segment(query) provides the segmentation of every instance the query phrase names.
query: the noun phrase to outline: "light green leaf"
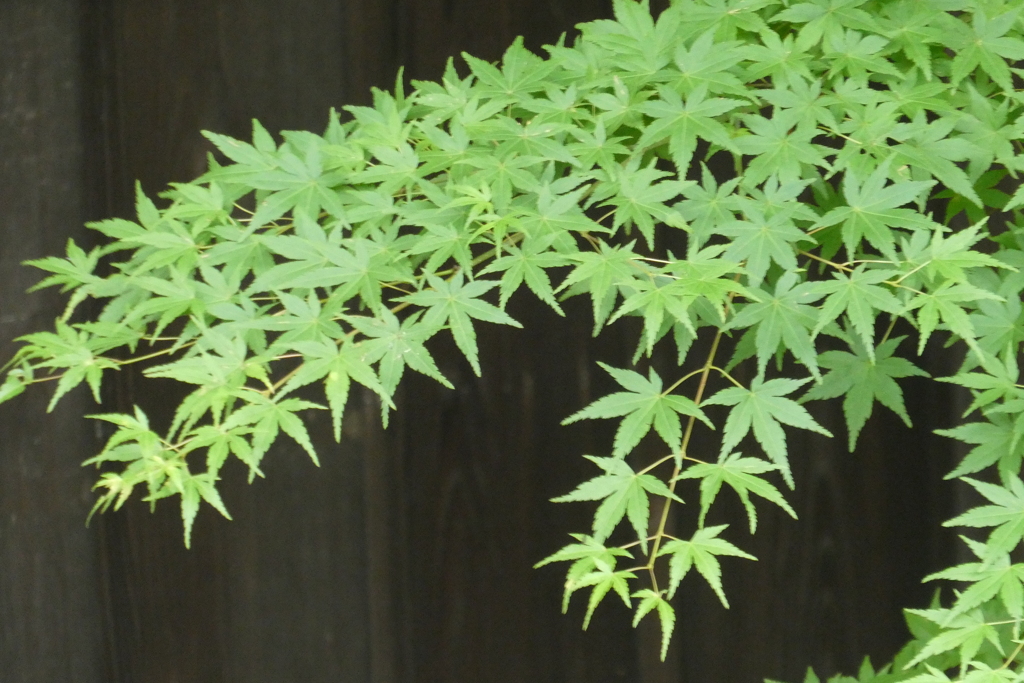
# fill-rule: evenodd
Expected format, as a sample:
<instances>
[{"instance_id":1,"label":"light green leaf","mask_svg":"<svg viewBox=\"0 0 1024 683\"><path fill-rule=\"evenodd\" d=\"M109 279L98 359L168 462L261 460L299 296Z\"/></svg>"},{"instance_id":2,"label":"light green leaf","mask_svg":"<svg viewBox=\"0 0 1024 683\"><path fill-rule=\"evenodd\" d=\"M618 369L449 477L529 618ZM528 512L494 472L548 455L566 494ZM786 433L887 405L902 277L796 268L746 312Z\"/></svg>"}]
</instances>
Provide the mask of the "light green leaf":
<instances>
[{"instance_id":1,"label":"light green leaf","mask_svg":"<svg viewBox=\"0 0 1024 683\"><path fill-rule=\"evenodd\" d=\"M739 453L734 453L716 463L699 463L691 466L679 475L678 479L700 479L701 503L701 511L698 524L703 526L706 515L724 482L735 490L747 512L751 535L755 533L757 525L756 509L750 499L750 493L755 494L779 506L793 518L797 518L796 513L775 486L757 475L776 470L777 466L759 459L741 457Z\"/></svg>"},{"instance_id":2,"label":"light green leaf","mask_svg":"<svg viewBox=\"0 0 1024 683\"><path fill-rule=\"evenodd\" d=\"M624 516L627 516L645 552L647 545L649 513L648 493L675 501L682 502L661 480L649 474L636 474L625 461L618 458L604 458L585 456L604 470L605 474L582 483L571 493L552 499L553 502L593 501L603 500L594 516L593 537L597 543L604 542Z\"/></svg>"},{"instance_id":3,"label":"light green leaf","mask_svg":"<svg viewBox=\"0 0 1024 683\"><path fill-rule=\"evenodd\" d=\"M632 625L636 628L642 618L655 609L661 625L662 637L660 655L661 662L665 660L676 619L675 610L664 596L664 592L656 592L650 589L645 589L635 592L632 596L641 600L636 609Z\"/></svg>"},{"instance_id":4,"label":"light green leaf","mask_svg":"<svg viewBox=\"0 0 1024 683\"><path fill-rule=\"evenodd\" d=\"M717 536L729 525L701 528L687 541L676 539L664 544L659 552L659 556L670 555L670 585L668 591L669 600L674 595L680 583L691 567L695 567L715 592L724 606L729 607L721 582L721 568L716 556L732 556L755 560L756 558Z\"/></svg>"},{"instance_id":5,"label":"light green leaf","mask_svg":"<svg viewBox=\"0 0 1024 683\"><path fill-rule=\"evenodd\" d=\"M632 557L630 552L621 548L606 548L603 544L588 536L579 534L570 534L578 543L568 545L534 565L535 569L554 562L567 561L573 562L568 570L564 588L562 609L563 613L567 611L571 595L582 586L581 579L596 572L610 573L615 571L618 557Z\"/></svg>"},{"instance_id":6,"label":"light green leaf","mask_svg":"<svg viewBox=\"0 0 1024 683\"><path fill-rule=\"evenodd\" d=\"M746 304L729 324L729 328L738 329L755 326L754 339L758 362L758 376L763 378L768 362L776 353L782 345L818 379L819 375L816 350L808 330L815 324L816 310L811 304L823 296L825 290L820 284L809 282L798 283L797 273L788 272L777 280L774 294L763 292L761 302Z\"/></svg>"},{"instance_id":7,"label":"light green leaf","mask_svg":"<svg viewBox=\"0 0 1024 683\"><path fill-rule=\"evenodd\" d=\"M1024 484L1016 474L1011 474L1006 487L975 480L968 477L959 477L993 504L973 508L945 522L944 526L965 526L977 528L995 527L986 543L984 560L989 560L994 557L1008 553L1018 545L1024 537Z\"/></svg>"},{"instance_id":8,"label":"light green leaf","mask_svg":"<svg viewBox=\"0 0 1024 683\"><path fill-rule=\"evenodd\" d=\"M690 398L665 392L660 376L651 367L648 378L632 371L614 368L598 362L627 391L614 393L597 400L587 407L563 420L563 426L584 419L601 419L625 416L616 433L613 455L620 457L631 451L649 431L652 426L665 443L677 454L681 447L682 429L680 415L685 415L700 420L710 428L715 428L710 421Z\"/></svg>"},{"instance_id":9,"label":"light green leaf","mask_svg":"<svg viewBox=\"0 0 1024 683\"><path fill-rule=\"evenodd\" d=\"M866 240L888 258L896 262L894 227L910 229L934 228L934 223L916 211L900 208L914 200L923 192L933 186L934 182L914 181L886 184L890 174L891 158L883 162L863 183L853 169L846 171L842 186L847 205L832 209L819 219L818 226L829 226L841 223L843 241L851 260L857 252L862 240Z\"/></svg>"},{"instance_id":10,"label":"light green leaf","mask_svg":"<svg viewBox=\"0 0 1024 683\"><path fill-rule=\"evenodd\" d=\"M907 426L911 426L910 418L905 409L902 390L894 379L913 376L927 376L926 372L913 365L910 361L893 355L904 337L895 337L884 342L875 349L873 354L869 354L858 338L847 337L852 353L841 351L826 351L819 356L819 364L830 371L820 384L814 386L800 398L801 402L812 400L822 400L843 396L843 409L848 429L848 449L853 452L859 434L873 410L873 405L876 400L897 414Z\"/></svg>"},{"instance_id":11,"label":"light green leaf","mask_svg":"<svg viewBox=\"0 0 1024 683\"><path fill-rule=\"evenodd\" d=\"M785 435L781 425L784 424L816 432L831 437L831 433L819 425L804 408L794 401L784 397L808 382L811 378L801 380L785 379L774 379L765 381L759 377L753 380L750 388L732 387L721 390L706 400L703 404L734 406L725 423L721 451L722 455L729 454L752 429L758 442L779 469L788 485L793 488L793 480L789 465Z\"/></svg>"},{"instance_id":12,"label":"light green leaf","mask_svg":"<svg viewBox=\"0 0 1024 683\"><path fill-rule=\"evenodd\" d=\"M426 324L439 327L446 323L456 343L470 363L477 377L481 374L475 330L470 320L475 319L518 327L523 327L503 311L479 298L499 283L495 281L477 280L464 283L463 273L459 271L451 279L446 281L432 275L427 278L431 288L402 297L398 300L427 308L422 321Z\"/></svg>"}]
</instances>

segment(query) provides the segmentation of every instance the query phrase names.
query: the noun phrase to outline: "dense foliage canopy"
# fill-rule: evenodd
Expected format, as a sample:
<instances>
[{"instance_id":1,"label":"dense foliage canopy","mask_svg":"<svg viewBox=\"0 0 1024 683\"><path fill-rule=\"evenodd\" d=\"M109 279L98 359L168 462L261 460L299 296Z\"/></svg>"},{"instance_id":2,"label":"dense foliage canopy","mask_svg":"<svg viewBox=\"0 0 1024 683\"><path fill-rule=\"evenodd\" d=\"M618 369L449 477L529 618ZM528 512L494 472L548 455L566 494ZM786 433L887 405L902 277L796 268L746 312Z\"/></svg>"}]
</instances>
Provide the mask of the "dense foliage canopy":
<instances>
[{"instance_id":1,"label":"dense foliage canopy","mask_svg":"<svg viewBox=\"0 0 1024 683\"><path fill-rule=\"evenodd\" d=\"M601 365L620 387L564 420L619 419L614 441L603 456L587 455L597 474L557 501L597 501L592 528L540 563L569 562L564 601L579 591L590 594L585 624L607 593L635 608L635 623L653 611L661 621L666 649L676 619L671 600L691 568L704 578L727 606L718 557L753 558L729 540L728 526L703 524L725 484L740 497L754 532L758 499L795 515L778 484L792 487L786 428L829 434L803 406L809 401L842 400L850 451L877 402L910 423L897 379L924 374L911 359L936 334L963 350L963 368L947 380L967 388L974 397L962 424L943 433L975 447L948 476L964 480L987 501L947 523L981 531L962 538L978 559L926 577L958 582L950 601L907 613L914 638L890 668L861 670L858 681L1023 681L1024 565L1010 559L1024 537L1024 388L1019 377L1024 277L1024 191L1015 174L1024 169L1024 69L1024 1L1004 0L679 0L655 19L645 3L615 0L616 19L586 23L574 44L550 46L545 59L514 43L497 66L465 55L466 70L450 65L441 82L416 82L412 91L376 92L374 107L348 107L346 120L333 112L324 135L290 131L278 141L254 121L252 144L206 132L220 154L197 181L172 184L159 206L139 190L136 221L111 219L89 225L109 239L89 253L70 241L66 255L31 262L71 297L54 330L30 334L7 368L0 401L11 399L33 383L56 380L52 403L84 381L99 401L103 373L147 359L145 374L193 386L164 434L155 432L142 411L93 415L117 427L104 450L86 462L102 466L97 509L118 508L140 486L147 501L179 497L187 544L201 500L228 516L217 490L220 468L233 456L258 475L262 459L282 432L317 458L302 418L306 410L329 409L337 439L352 381L378 393L385 425L406 367L449 385L429 353L431 337L448 333L479 375L476 327L482 323L518 326L504 306L524 286L560 316L565 297L589 296L596 333L626 316L639 320L634 369ZM674 538L666 528L684 487L694 487L696 533ZM695 453L688 447L697 429L718 429L719 453ZM671 347L673 372L664 378L645 360ZM634 451L652 429L662 456L644 461ZM716 426L704 411L724 405L728 417ZM297 394L309 384L320 388L319 404Z\"/></svg>"}]
</instances>

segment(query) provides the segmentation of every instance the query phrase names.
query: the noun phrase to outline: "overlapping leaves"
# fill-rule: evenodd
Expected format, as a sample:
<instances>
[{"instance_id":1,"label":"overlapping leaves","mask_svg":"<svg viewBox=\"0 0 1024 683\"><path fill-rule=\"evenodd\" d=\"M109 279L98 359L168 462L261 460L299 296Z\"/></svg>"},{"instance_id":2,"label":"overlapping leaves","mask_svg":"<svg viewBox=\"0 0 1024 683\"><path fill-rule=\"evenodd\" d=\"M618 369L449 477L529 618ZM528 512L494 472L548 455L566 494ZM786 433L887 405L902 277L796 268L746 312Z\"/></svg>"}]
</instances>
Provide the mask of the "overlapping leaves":
<instances>
[{"instance_id":1,"label":"overlapping leaves","mask_svg":"<svg viewBox=\"0 0 1024 683\"><path fill-rule=\"evenodd\" d=\"M965 680L997 680L1017 663L997 661L1010 636L996 613L1020 621L1020 570L1006 559L1024 536L1019 472L1024 445L1024 391L1019 382L1024 251L1019 174L1024 100L1014 89L1024 51L1021 1L679 0L655 18L645 2L614 0L615 18L585 24L576 43L551 46L545 59L515 42L497 65L464 55L465 68L450 64L442 79L374 93L374 105L332 114L324 134L285 131L278 140L255 122L251 143L208 132L218 157L197 181L175 184L156 201L137 191L137 220L111 219L90 225L110 242L88 252L69 242L66 255L32 261L70 300L54 330L26 335L0 386L0 403L38 382L55 380L52 404L84 382L99 401L104 373L143 359L152 361L144 376L189 385L166 434L156 434L141 411L102 414L115 433L91 464L101 465L99 509L119 505L143 485L149 501L179 495L188 541L201 499L227 515L215 487L225 459L236 456L254 475L282 433L317 459L307 411L327 407L337 440L353 381L378 396L385 425L406 367L450 386L432 356L435 335L448 334L477 376L486 364L477 331L486 323L518 327L506 308L525 289L561 315L566 297L589 296L595 332L612 325L636 345L635 370L601 364L619 387L564 420L618 419L610 457L589 457L604 472L558 500L597 503L592 531L542 562L569 561L565 598L589 588L585 626L608 592L636 607L635 622L654 612L661 622L663 658L676 618L670 599L694 567L727 605L718 556L750 557L722 536L726 525L704 526L723 484L735 490L755 531L758 497L796 516L772 478L794 486L786 426L829 435L801 403L841 397L851 451L877 400L910 424L899 380L925 372L897 353L904 335L916 332L919 355L935 335L966 350L963 368L947 380L971 392L970 422L940 432L975 446L950 476L979 475L966 481L989 503L964 512L950 523L991 530L985 543L970 541L980 560L932 576L967 583L954 607L919 612L935 629L902 661L919 680L946 680L953 652ZM700 491L697 529L687 540L670 535L683 486ZM693 437L723 414L717 455L696 453ZM894 680L899 672L868 667L861 680ZM615 566L636 545L644 556L639 567ZM995 466L1000 485L977 474ZM630 529L637 540L614 545Z\"/></svg>"}]
</instances>

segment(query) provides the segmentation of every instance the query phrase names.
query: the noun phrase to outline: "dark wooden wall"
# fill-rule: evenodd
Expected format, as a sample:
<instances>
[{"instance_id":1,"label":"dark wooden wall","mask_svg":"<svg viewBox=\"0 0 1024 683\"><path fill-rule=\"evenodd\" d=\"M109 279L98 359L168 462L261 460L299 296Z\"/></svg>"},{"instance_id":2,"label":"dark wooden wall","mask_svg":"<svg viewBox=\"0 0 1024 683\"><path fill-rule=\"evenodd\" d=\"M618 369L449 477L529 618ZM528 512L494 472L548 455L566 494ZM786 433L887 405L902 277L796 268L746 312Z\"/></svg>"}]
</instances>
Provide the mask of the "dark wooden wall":
<instances>
[{"instance_id":1,"label":"dark wooden wall","mask_svg":"<svg viewBox=\"0 0 1024 683\"><path fill-rule=\"evenodd\" d=\"M657 632L652 622L634 633L624 610L609 600L584 634L580 604L560 616L561 568L530 569L532 564L564 543L566 530L585 530L587 506L546 503L591 473L579 454L603 452L610 440L609 426L560 428L558 420L612 388L593 361L626 362L632 330L619 328L591 341L587 308L570 301L568 321L526 300L514 300L511 312L526 325L524 331L487 329L480 336L485 375L476 379L450 346L438 345L439 360L455 391L411 376L390 430L380 430L377 406L364 394L352 399L342 446L333 446L326 423L312 426L323 448L321 469L285 443L267 458L267 479L248 485L240 469L227 469L224 495L235 522L202 511L191 552L182 548L177 508L134 504L84 527L94 473L77 466L97 448L104 436L79 416L94 409L86 394L74 393L50 416L42 390L0 407L0 681L16 683L452 682L701 681L752 683L764 676L797 679L809 663L824 673L855 667L863 653L887 659L904 636L899 607L927 602L930 591L918 579L953 558L952 537L938 526L955 511L955 493L940 478L953 462L949 446L929 433L954 419L954 397L922 382L909 384L908 408L922 419L912 433L887 415L871 419L857 454L847 455L837 410L819 416L840 438L794 437L799 523L764 509L757 537L739 540L760 562L725 562L725 583L734 607L726 612L703 583L688 578L679 599L679 628L667 664L656 662ZM370 85L388 87L401 63L413 79L438 77L448 56L464 50L492 60L519 33L535 49L582 20L611 14L605 0L4 0L0 5L0 355L8 357L15 336L49 326L61 307L53 294L24 295L37 276L17 263L59 251L68 237L89 244L83 221L130 213L135 179L150 193L202 172L208 148L197 132L204 128L244 137L254 116L272 130L323 127L329 107L368 101ZM164 419L174 390L125 373L105 397L110 406L142 405ZM742 528L741 510L722 512Z\"/></svg>"}]
</instances>

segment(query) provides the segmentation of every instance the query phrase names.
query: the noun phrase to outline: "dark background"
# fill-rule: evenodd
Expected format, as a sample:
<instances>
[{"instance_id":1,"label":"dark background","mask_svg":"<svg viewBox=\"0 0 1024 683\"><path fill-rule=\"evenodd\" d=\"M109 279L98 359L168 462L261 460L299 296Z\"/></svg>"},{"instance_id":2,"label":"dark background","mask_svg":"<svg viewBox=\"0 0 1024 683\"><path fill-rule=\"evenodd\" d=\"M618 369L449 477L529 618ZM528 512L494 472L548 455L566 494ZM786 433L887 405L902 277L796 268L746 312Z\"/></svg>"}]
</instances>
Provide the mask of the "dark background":
<instances>
[{"instance_id":1,"label":"dark background","mask_svg":"<svg viewBox=\"0 0 1024 683\"><path fill-rule=\"evenodd\" d=\"M567 321L523 297L510 305L525 330L481 328L483 379L475 378L449 344L434 347L455 391L409 376L389 430L380 430L377 404L361 393L350 402L342 445L333 445L325 419L312 425L324 465L317 470L295 445L284 441L265 460L266 479L248 486L242 468L226 470L223 489L234 523L204 507L189 552L182 547L178 507L165 501L154 514L138 501L84 526L96 473L78 465L100 447L103 435L82 414L97 410L85 393L75 392L47 416L48 391L37 390L0 407L0 682L18 683L602 682L606 681L751 683L767 676L795 681L810 664L822 674L854 669L865 653L881 664L906 637L899 608L926 604L932 591L919 578L955 559L954 536L939 526L958 509L957 492L940 478L955 462L951 444L930 433L955 421L958 402L943 384L907 381L907 407L918 422L911 432L888 413L871 418L855 455L847 454L838 406L815 413L838 437L833 440L791 432L799 523L762 505L759 534L748 539L739 506L726 502L720 518L732 517L734 540L761 561L724 560L728 612L700 579L687 578L677 601L679 623L667 664L657 663L658 630L653 621L633 632L626 611L610 597L586 633L581 631L581 597L564 617L559 612L563 567L530 568L587 525L589 506L547 503L595 472L579 455L606 451L612 425L557 426L560 419L613 388L594 361L625 364L635 331L619 324L592 341L588 305L569 301ZM368 103L370 86L390 87L400 64L411 79L437 78L449 56L464 50L492 60L520 33L535 51L581 20L610 16L610 2L593 0L4 0L0 4L0 357L10 356L17 335L50 327L62 308L57 294L23 292L41 276L19 262L61 252L67 239L92 243L83 221L131 214L133 181L139 179L149 194L203 172L208 149L201 128L246 137L254 116L270 129L323 129L330 106ZM174 394L124 371L108 392L106 410L139 404L166 417ZM937 353L923 363L934 375L948 374L952 360Z\"/></svg>"}]
</instances>

